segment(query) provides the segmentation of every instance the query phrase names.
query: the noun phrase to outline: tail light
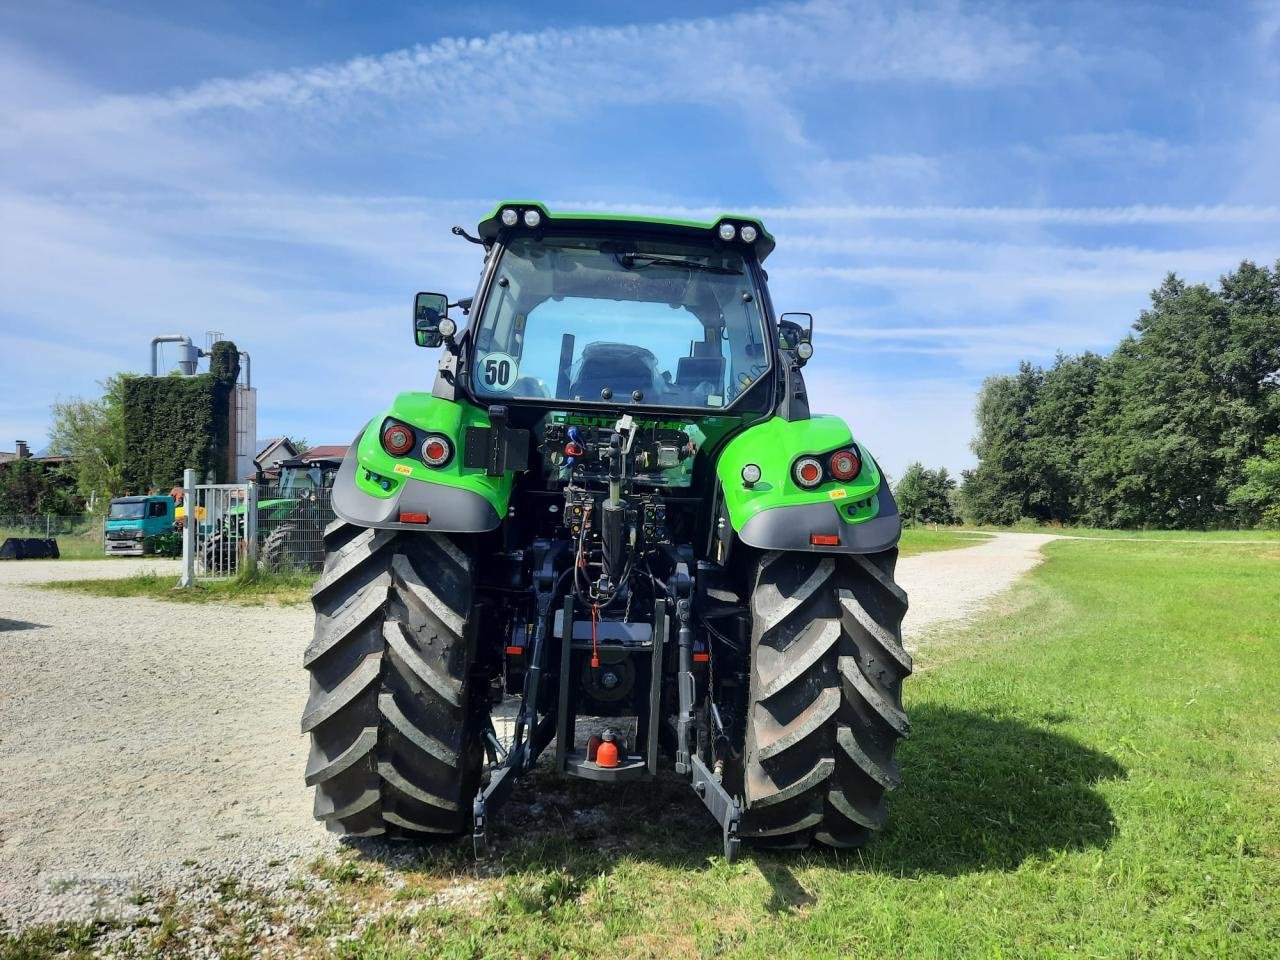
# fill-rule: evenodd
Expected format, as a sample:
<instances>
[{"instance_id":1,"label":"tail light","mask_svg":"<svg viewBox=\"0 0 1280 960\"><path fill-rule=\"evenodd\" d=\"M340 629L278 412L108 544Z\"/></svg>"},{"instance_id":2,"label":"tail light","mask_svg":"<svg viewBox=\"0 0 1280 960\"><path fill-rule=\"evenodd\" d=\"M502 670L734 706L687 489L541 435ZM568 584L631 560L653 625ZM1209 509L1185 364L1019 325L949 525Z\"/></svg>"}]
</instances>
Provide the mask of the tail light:
<instances>
[{"instance_id":1,"label":"tail light","mask_svg":"<svg viewBox=\"0 0 1280 960\"><path fill-rule=\"evenodd\" d=\"M448 438L437 434L427 435L422 445L421 451L422 459L429 467L441 467L449 461L454 451Z\"/></svg>"},{"instance_id":2,"label":"tail light","mask_svg":"<svg viewBox=\"0 0 1280 960\"><path fill-rule=\"evenodd\" d=\"M851 480L859 474L861 466L860 461L856 453L851 450L840 450L831 455L829 463L830 471L834 478L842 482Z\"/></svg>"},{"instance_id":3,"label":"tail light","mask_svg":"<svg viewBox=\"0 0 1280 960\"><path fill-rule=\"evenodd\" d=\"M386 427L382 435L382 443L387 452L394 456L403 456L412 449L415 439L412 429L402 424L393 423Z\"/></svg>"},{"instance_id":4,"label":"tail light","mask_svg":"<svg viewBox=\"0 0 1280 960\"><path fill-rule=\"evenodd\" d=\"M793 465L793 477L798 485L809 490L816 487L822 482L823 476L822 464L814 457L808 456L798 459Z\"/></svg>"}]
</instances>

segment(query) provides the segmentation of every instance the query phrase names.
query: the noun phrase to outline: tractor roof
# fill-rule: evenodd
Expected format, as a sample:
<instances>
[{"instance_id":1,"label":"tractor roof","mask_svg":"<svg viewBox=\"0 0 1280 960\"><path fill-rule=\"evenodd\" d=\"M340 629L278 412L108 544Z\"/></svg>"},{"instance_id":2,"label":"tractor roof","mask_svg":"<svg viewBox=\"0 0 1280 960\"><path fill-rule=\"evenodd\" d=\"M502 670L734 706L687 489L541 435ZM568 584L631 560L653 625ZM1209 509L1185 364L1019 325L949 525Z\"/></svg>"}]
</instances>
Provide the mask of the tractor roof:
<instances>
[{"instance_id":1,"label":"tractor roof","mask_svg":"<svg viewBox=\"0 0 1280 960\"><path fill-rule=\"evenodd\" d=\"M542 223L564 228L580 222L587 229L597 231L606 228L622 232L651 232L656 231L715 238L722 223L731 222L739 229L747 223L757 230L757 238L751 245L755 250L758 260L763 261L774 249L776 242L757 217L723 214L709 221L699 221L643 215L597 212L550 211L539 201L508 200L499 203L478 226L478 234L486 241L496 240L504 229L528 230L523 221L525 211L538 210ZM515 228L505 228L502 219L502 211L514 208L519 219Z\"/></svg>"}]
</instances>

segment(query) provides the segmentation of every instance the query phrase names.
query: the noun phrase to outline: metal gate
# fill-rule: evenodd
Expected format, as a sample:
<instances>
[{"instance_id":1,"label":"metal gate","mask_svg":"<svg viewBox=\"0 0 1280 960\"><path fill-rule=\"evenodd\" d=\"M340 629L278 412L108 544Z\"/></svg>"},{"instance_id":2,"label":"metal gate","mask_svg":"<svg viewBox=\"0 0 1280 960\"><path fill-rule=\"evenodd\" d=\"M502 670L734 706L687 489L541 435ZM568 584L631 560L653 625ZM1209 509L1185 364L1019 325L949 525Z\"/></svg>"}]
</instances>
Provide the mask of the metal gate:
<instances>
[{"instance_id":1,"label":"metal gate","mask_svg":"<svg viewBox=\"0 0 1280 960\"><path fill-rule=\"evenodd\" d=\"M317 572L322 569L325 557L324 531L335 518L331 503L331 487L309 483L294 483L289 485L269 485L258 488L258 547L257 560L260 566L271 571Z\"/></svg>"},{"instance_id":2,"label":"metal gate","mask_svg":"<svg viewBox=\"0 0 1280 960\"><path fill-rule=\"evenodd\" d=\"M180 585L188 586L198 581L231 578L256 561L257 547L257 488L252 484L196 484L194 470L187 470L184 475L183 516L183 565Z\"/></svg>"}]
</instances>

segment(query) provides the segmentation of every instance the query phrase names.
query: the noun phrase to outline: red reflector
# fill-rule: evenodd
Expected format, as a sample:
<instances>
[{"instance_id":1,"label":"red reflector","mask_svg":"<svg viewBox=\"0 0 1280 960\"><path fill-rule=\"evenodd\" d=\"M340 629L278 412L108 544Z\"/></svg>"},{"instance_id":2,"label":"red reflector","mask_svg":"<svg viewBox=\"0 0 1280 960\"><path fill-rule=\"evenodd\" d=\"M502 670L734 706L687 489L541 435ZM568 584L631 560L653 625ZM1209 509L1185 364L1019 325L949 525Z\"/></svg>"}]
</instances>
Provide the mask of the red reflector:
<instances>
[{"instance_id":1,"label":"red reflector","mask_svg":"<svg viewBox=\"0 0 1280 960\"><path fill-rule=\"evenodd\" d=\"M399 515L399 522L403 523L422 524L427 524L431 521L428 513L416 512L402 512Z\"/></svg>"},{"instance_id":2,"label":"red reflector","mask_svg":"<svg viewBox=\"0 0 1280 960\"><path fill-rule=\"evenodd\" d=\"M382 434L383 447L394 456L400 456L406 453L414 446L414 433L404 426L393 424Z\"/></svg>"},{"instance_id":3,"label":"red reflector","mask_svg":"<svg viewBox=\"0 0 1280 960\"><path fill-rule=\"evenodd\" d=\"M693 652L693 662L709 662L710 658L710 654L706 652Z\"/></svg>"},{"instance_id":4,"label":"red reflector","mask_svg":"<svg viewBox=\"0 0 1280 960\"><path fill-rule=\"evenodd\" d=\"M834 546L839 545L840 540L838 535L834 535L812 534L810 539L812 545L827 546Z\"/></svg>"},{"instance_id":5,"label":"red reflector","mask_svg":"<svg viewBox=\"0 0 1280 960\"><path fill-rule=\"evenodd\" d=\"M514 646L506 646L506 653L509 655L522 655L524 651L524 647Z\"/></svg>"},{"instance_id":6,"label":"red reflector","mask_svg":"<svg viewBox=\"0 0 1280 960\"><path fill-rule=\"evenodd\" d=\"M442 467L452 456L452 448L447 438L439 435L429 435L423 443L421 452L424 462L430 467Z\"/></svg>"},{"instance_id":7,"label":"red reflector","mask_svg":"<svg viewBox=\"0 0 1280 960\"><path fill-rule=\"evenodd\" d=\"M793 476L798 485L804 488L809 489L816 487L822 482L823 477L822 466L816 458L808 456L799 459L793 465Z\"/></svg>"},{"instance_id":8,"label":"red reflector","mask_svg":"<svg viewBox=\"0 0 1280 960\"><path fill-rule=\"evenodd\" d=\"M838 451L832 455L829 465L831 472L838 480L847 481L856 476L860 470L860 464L858 458L850 451Z\"/></svg>"}]
</instances>

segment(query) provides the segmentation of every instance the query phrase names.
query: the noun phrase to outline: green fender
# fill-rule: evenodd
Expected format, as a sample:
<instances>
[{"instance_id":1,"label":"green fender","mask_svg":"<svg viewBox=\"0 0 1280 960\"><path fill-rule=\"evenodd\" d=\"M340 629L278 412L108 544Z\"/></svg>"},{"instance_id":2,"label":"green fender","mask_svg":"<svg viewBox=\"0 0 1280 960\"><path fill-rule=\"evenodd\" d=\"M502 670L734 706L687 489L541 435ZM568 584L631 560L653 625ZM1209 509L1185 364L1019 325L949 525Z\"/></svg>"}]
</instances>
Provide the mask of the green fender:
<instances>
[{"instance_id":1,"label":"green fender","mask_svg":"<svg viewBox=\"0 0 1280 960\"><path fill-rule=\"evenodd\" d=\"M286 518L292 511L296 503L296 499L286 498L259 500L257 504L257 513L264 514L271 519L278 520ZM245 505L241 503L224 511L226 516L242 516L245 511Z\"/></svg>"},{"instance_id":2,"label":"green fender","mask_svg":"<svg viewBox=\"0 0 1280 960\"><path fill-rule=\"evenodd\" d=\"M365 527L440 532L482 532L495 529L506 514L513 484L513 473L491 478L484 469L463 467L463 444L466 427L490 427L487 410L464 401L451 401L420 392L399 393L390 408L369 422L352 444L334 480L331 505L340 518ZM381 438L383 423L391 417L414 428L418 440L404 457L394 457L383 448ZM428 467L420 458L421 443L427 433L445 435L455 447L453 457L441 468ZM401 514L427 515L428 523L400 522Z\"/></svg>"},{"instance_id":3,"label":"green fender","mask_svg":"<svg viewBox=\"0 0 1280 960\"><path fill-rule=\"evenodd\" d=\"M901 534L900 516L886 480L868 451L855 441L849 428L838 416L820 415L806 420L790 421L776 417L750 427L732 439L722 452L716 467L723 503L732 529L743 543L760 549L842 553L876 553L895 546ZM833 480L811 490L798 486L790 469L797 458L810 453L825 463L830 452L856 445L862 464L860 473L846 484ZM760 467L761 479L749 488L742 479L742 469L750 463Z\"/></svg>"}]
</instances>

